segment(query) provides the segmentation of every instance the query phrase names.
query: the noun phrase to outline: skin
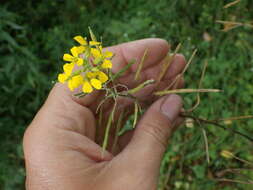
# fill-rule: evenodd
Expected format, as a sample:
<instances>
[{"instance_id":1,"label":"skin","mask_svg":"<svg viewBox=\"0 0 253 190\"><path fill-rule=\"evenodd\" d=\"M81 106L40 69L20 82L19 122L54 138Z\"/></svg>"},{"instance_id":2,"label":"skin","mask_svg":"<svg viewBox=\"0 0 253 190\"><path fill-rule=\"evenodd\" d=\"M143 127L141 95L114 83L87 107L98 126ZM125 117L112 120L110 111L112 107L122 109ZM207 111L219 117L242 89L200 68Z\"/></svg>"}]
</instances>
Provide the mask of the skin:
<instances>
[{"instance_id":1,"label":"skin","mask_svg":"<svg viewBox=\"0 0 253 190\"><path fill-rule=\"evenodd\" d=\"M129 190L133 189L150 190L156 189L159 175L159 169L163 155L166 149L169 138L180 122L179 114L182 107L182 102L180 97L176 95L171 95L160 98L153 96L152 92L164 88L170 84L173 80L183 69L185 65L185 61L183 55L177 55L174 59L163 79L158 83L147 86L135 95L147 110L138 123L135 129L119 137L118 141L113 148L113 141L117 121L112 124L109 139L108 150L101 154L102 149L100 145L103 140L103 136L109 114L113 106L113 102L107 101L103 106L103 119L99 126L96 123L98 116L96 109L103 96L103 93L96 91L80 99L74 97L64 84L56 84L51 91L46 101L37 114L25 132L23 144L24 148L27 178L26 179L26 188L29 190L67 190L71 189L78 190L82 190L86 189L93 190ZM144 39L109 47L106 49L115 53L113 60L113 72L117 72L123 67L134 57L137 61L118 82L125 85L129 88L135 87L139 84L148 79L157 79L161 69L162 64L166 61L165 57L169 50L169 45L165 40L159 39ZM133 111L133 102L129 98L117 98L117 103L114 121L119 119L120 113L124 113L123 120L121 127ZM147 48L148 51L139 80L135 82L134 77L138 64ZM182 79L172 88L182 87L183 83Z\"/></svg>"}]
</instances>

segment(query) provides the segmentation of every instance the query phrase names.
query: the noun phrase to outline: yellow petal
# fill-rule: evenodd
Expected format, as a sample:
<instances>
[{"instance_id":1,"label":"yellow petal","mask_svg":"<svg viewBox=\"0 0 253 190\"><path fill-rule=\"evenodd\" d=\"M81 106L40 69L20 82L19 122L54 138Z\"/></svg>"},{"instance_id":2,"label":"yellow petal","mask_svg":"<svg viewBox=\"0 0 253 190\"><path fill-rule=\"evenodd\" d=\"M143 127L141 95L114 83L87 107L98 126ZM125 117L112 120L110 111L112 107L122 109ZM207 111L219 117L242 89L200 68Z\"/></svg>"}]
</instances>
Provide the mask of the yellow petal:
<instances>
[{"instance_id":1,"label":"yellow petal","mask_svg":"<svg viewBox=\"0 0 253 190\"><path fill-rule=\"evenodd\" d=\"M72 92L74 89L73 83L71 78L68 82L68 87Z\"/></svg>"},{"instance_id":2,"label":"yellow petal","mask_svg":"<svg viewBox=\"0 0 253 190\"><path fill-rule=\"evenodd\" d=\"M74 67L74 63L67 63L63 65L63 69L66 75L69 76L70 76Z\"/></svg>"},{"instance_id":3,"label":"yellow petal","mask_svg":"<svg viewBox=\"0 0 253 190\"><path fill-rule=\"evenodd\" d=\"M84 53L84 52L86 49L86 47L82 46L78 46L77 49L78 54L80 54Z\"/></svg>"},{"instance_id":4,"label":"yellow petal","mask_svg":"<svg viewBox=\"0 0 253 190\"><path fill-rule=\"evenodd\" d=\"M104 57L107 58L111 58L113 55L113 53L108 51L107 50L104 54Z\"/></svg>"},{"instance_id":5,"label":"yellow petal","mask_svg":"<svg viewBox=\"0 0 253 190\"><path fill-rule=\"evenodd\" d=\"M100 81L97 79L91 79L91 81L90 81L92 86L97 89L101 89L102 88L102 84L101 81Z\"/></svg>"},{"instance_id":6,"label":"yellow petal","mask_svg":"<svg viewBox=\"0 0 253 190\"><path fill-rule=\"evenodd\" d=\"M112 62L109 60L105 59L101 66L103 67L101 68L107 69L108 68L112 68Z\"/></svg>"},{"instance_id":7,"label":"yellow petal","mask_svg":"<svg viewBox=\"0 0 253 190\"><path fill-rule=\"evenodd\" d=\"M78 48L75 46L70 49L70 50L72 54L74 57L78 57L79 52L78 54Z\"/></svg>"},{"instance_id":8,"label":"yellow petal","mask_svg":"<svg viewBox=\"0 0 253 190\"><path fill-rule=\"evenodd\" d=\"M78 58L76 62L77 65L79 66L83 65L83 60L84 59Z\"/></svg>"},{"instance_id":9,"label":"yellow petal","mask_svg":"<svg viewBox=\"0 0 253 190\"><path fill-rule=\"evenodd\" d=\"M91 78L95 78L96 77L96 73L92 72L87 72L86 75L86 77Z\"/></svg>"},{"instance_id":10,"label":"yellow petal","mask_svg":"<svg viewBox=\"0 0 253 190\"><path fill-rule=\"evenodd\" d=\"M85 93L91 93L93 90L91 84L87 81L86 80L83 84L82 91Z\"/></svg>"},{"instance_id":11,"label":"yellow petal","mask_svg":"<svg viewBox=\"0 0 253 190\"><path fill-rule=\"evenodd\" d=\"M92 54L94 58L101 57L102 56L100 51L99 50L95 48L91 48L91 54Z\"/></svg>"},{"instance_id":12,"label":"yellow petal","mask_svg":"<svg viewBox=\"0 0 253 190\"><path fill-rule=\"evenodd\" d=\"M58 75L58 80L60 83L64 83L68 77L67 76L66 74L62 73Z\"/></svg>"},{"instance_id":13,"label":"yellow petal","mask_svg":"<svg viewBox=\"0 0 253 190\"><path fill-rule=\"evenodd\" d=\"M93 46L94 45L100 45L102 43L95 41L89 41L89 45Z\"/></svg>"},{"instance_id":14,"label":"yellow petal","mask_svg":"<svg viewBox=\"0 0 253 190\"><path fill-rule=\"evenodd\" d=\"M63 59L65 61L70 61L71 62L72 61L74 57L72 55L68 54L64 54Z\"/></svg>"},{"instance_id":15,"label":"yellow petal","mask_svg":"<svg viewBox=\"0 0 253 190\"><path fill-rule=\"evenodd\" d=\"M83 77L81 75L77 75L73 77L72 77L71 81L72 79L72 84L73 88L76 88L83 84Z\"/></svg>"},{"instance_id":16,"label":"yellow petal","mask_svg":"<svg viewBox=\"0 0 253 190\"><path fill-rule=\"evenodd\" d=\"M74 39L75 40L82 45L87 45L87 41L81 36L75 36Z\"/></svg>"},{"instance_id":17,"label":"yellow petal","mask_svg":"<svg viewBox=\"0 0 253 190\"><path fill-rule=\"evenodd\" d=\"M107 81L108 79L108 77L104 72L100 71L98 73L98 79L103 83Z\"/></svg>"}]
</instances>

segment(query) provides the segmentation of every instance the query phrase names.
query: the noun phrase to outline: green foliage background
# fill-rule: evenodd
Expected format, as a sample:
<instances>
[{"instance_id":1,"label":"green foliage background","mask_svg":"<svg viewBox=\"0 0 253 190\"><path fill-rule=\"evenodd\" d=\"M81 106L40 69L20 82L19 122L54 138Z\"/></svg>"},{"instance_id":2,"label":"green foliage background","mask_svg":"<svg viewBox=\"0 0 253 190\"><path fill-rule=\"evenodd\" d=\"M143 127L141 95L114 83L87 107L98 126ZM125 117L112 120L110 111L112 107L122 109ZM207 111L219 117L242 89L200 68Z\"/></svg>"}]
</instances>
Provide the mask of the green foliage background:
<instances>
[{"instance_id":1,"label":"green foliage background","mask_svg":"<svg viewBox=\"0 0 253 190\"><path fill-rule=\"evenodd\" d=\"M183 44L182 53L188 58L194 49L198 48L198 53L186 75L186 87L196 88L200 77L201 67L206 59L209 63L207 73L203 85L207 88L217 88L224 89L223 93L202 95L201 105L194 114L212 119L237 115L245 115L252 114L253 106L252 100L253 94L253 47L252 28L240 27L226 33L219 31L223 28L215 20L233 20L244 22L253 20L253 0L243 0L237 5L228 9L223 9L224 5L230 1L212 0L116 0L36 0L2 0L0 6L0 99L0 188L5 190L24 189L24 180L25 176L22 149L22 137L25 129L45 99L56 77L56 72L60 69L62 62L62 55L72 44L72 37L78 34L87 35L87 27L91 26L96 33L102 36L105 46L142 38L153 37L163 38L169 41L173 48L180 42ZM230 189L252 189L252 185L245 185L233 183L216 182L214 179L219 171L228 168L245 168L249 166L235 160L226 160L219 155L220 150L227 149L242 158L253 162L253 152L251 143L239 136L209 125L202 126L207 130L211 163L207 164L206 160L205 149L201 127L196 125L192 128L181 127L172 139L161 168L161 184L170 173L168 186L175 189ZM253 132L253 120L232 123L234 124L228 126L252 136ZM194 103L195 97L191 95L184 95L186 107ZM213 38L210 42L204 40L202 35L206 32ZM232 174L223 176L232 179L240 179L237 175ZM253 172L247 171L245 175L253 180Z\"/></svg>"}]
</instances>

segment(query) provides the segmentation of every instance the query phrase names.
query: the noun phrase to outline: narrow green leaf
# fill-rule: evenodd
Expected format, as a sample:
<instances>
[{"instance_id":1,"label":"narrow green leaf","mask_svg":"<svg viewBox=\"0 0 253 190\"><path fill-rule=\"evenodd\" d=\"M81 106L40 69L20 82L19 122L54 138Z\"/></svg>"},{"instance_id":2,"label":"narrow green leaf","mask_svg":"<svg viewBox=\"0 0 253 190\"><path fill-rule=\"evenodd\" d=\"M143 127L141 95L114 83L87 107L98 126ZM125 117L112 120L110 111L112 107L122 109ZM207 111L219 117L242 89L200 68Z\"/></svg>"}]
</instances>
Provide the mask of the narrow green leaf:
<instances>
[{"instance_id":1,"label":"narrow green leaf","mask_svg":"<svg viewBox=\"0 0 253 190\"><path fill-rule=\"evenodd\" d=\"M138 104L135 100L134 106L135 104L134 115L133 128L135 128L137 122L138 116L138 110L139 112L138 105Z\"/></svg>"},{"instance_id":2,"label":"narrow green leaf","mask_svg":"<svg viewBox=\"0 0 253 190\"><path fill-rule=\"evenodd\" d=\"M135 75L135 80L138 80L140 76L141 71L143 67L144 61L146 60L148 49L145 49L144 53L140 62L138 66L137 71Z\"/></svg>"},{"instance_id":3,"label":"narrow green leaf","mask_svg":"<svg viewBox=\"0 0 253 190\"><path fill-rule=\"evenodd\" d=\"M116 74L112 75L112 76L110 81L113 81L118 78L128 70L136 61L137 60L130 60L130 63L129 63L123 68L118 72Z\"/></svg>"},{"instance_id":4,"label":"narrow green leaf","mask_svg":"<svg viewBox=\"0 0 253 190\"><path fill-rule=\"evenodd\" d=\"M90 27L88 27L91 39L93 40L91 41L97 41L97 39L92 30Z\"/></svg>"},{"instance_id":5,"label":"narrow green leaf","mask_svg":"<svg viewBox=\"0 0 253 190\"><path fill-rule=\"evenodd\" d=\"M116 103L115 101L114 106L112 110L108 119L107 125L106 128L105 135L102 147L102 155L103 155L105 150L106 150L108 142L109 133L112 123L114 117L114 113L116 109Z\"/></svg>"}]
</instances>

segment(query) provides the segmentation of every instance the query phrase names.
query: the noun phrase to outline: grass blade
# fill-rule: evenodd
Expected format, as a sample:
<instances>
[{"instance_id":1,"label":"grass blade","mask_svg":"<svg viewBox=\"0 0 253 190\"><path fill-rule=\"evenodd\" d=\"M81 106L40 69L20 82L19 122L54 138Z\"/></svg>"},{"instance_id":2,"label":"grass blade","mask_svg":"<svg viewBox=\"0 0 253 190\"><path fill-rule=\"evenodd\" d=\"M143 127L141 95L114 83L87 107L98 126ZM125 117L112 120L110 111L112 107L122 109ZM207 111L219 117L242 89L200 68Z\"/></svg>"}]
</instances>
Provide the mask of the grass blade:
<instances>
[{"instance_id":1,"label":"grass blade","mask_svg":"<svg viewBox=\"0 0 253 190\"><path fill-rule=\"evenodd\" d=\"M178 89L174 90L171 90L159 91L154 94L160 96L161 96L169 94L174 94L189 93L202 93L217 92L221 92L221 90L217 89Z\"/></svg>"},{"instance_id":2,"label":"grass blade","mask_svg":"<svg viewBox=\"0 0 253 190\"><path fill-rule=\"evenodd\" d=\"M144 53L142 57L141 61L138 66L137 71L135 75L135 80L139 80L140 74L143 67L144 62L146 59L147 54L148 50L149 49L145 49Z\"/></svg>"},{"instance_id":3,"label":"grass blade","mask_svg":"<svg viewBox=\"0 0 253 190\"><path fill-rule=\"evenodd\" d=\"M233 6L239 3L241 0L236 0L227 4L223 7L225 9Z\"/></svg>"},{"instance_id":4,"label":"grass blade","mask_svg":"<svg viewBox=\"0 0 253 190\"><path fill-rule=\"evenodd\" d=\"M106 150L107 147L109 134L111 126L113 121L114 113L116 109L116 100L113 107L113 108L109 116L106 128L105 135L102 147L102 155L103 155L105 150Z\"/></svg>"},{"instance_id":5,"label":"grass blade","mask_svg":"<svg viewBox=\"0 0 253 190\"><path fill-rule=\"evenodd\" d=\"M180 49L181 47L181 43L179 43L176 48L173 54L171 55L169 55L165 58L168 59L163 65L162 68L162 70L158 78L157 82L159 83L162 79L166 73L169 67L174 59L176 55Z\"/></svg>"},{"instance_id":6,"label":"grass blade","mask_svg":"<svg viewBox=\"0 0 253 190\"><path fill-rule=\"evenodd\" d=\"M134 111L134 115L133 128L135 128L137 122L138 116L138 111L139 111L138 107L138 103L135 101L134 105L135 107Z\"/></svg>"}]
</instances>

